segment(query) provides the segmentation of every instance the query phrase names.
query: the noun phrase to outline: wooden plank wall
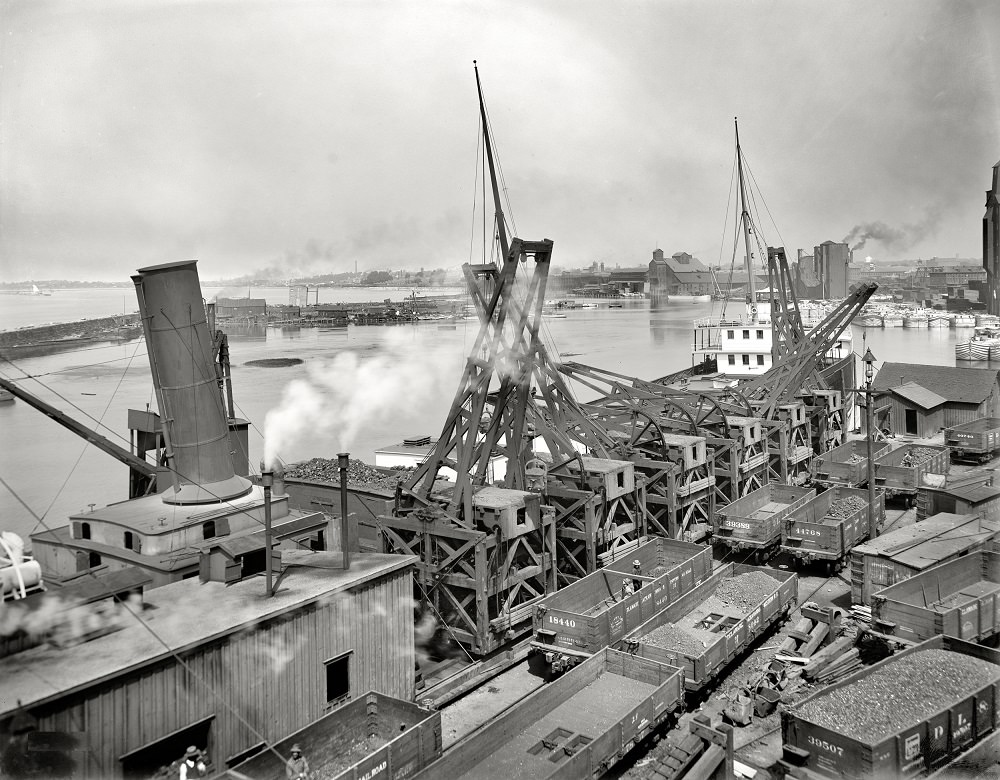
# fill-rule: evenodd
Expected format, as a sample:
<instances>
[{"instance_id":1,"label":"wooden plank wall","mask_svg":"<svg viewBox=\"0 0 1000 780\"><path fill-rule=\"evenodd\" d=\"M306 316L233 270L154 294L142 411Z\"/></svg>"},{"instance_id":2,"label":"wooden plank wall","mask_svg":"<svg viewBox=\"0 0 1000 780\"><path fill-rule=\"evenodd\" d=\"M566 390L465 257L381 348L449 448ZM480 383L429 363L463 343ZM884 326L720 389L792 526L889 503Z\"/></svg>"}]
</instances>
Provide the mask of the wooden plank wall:
<instances>
[{"instance_id":1,"label":"wooden plank wall","mask_svg":"<svg viewBox=\"0 0 1000 780\"><path fill-rule=\"evenodd\" d=\"M190 671L172 659L137 671L34 710L41 731L85 732L90 749L79 777L110 778L121 777L120 757L213 715L208 749L217 770L223 768L226 759L264 740L278 740L327 713L325 661L350 651L350 692L354 698L372 689L399 699L412 700L414 679L412 572L406 568L251 630L184 654ZM242 720L252 725L259 737Z\"/></svg>"}]
</instances>

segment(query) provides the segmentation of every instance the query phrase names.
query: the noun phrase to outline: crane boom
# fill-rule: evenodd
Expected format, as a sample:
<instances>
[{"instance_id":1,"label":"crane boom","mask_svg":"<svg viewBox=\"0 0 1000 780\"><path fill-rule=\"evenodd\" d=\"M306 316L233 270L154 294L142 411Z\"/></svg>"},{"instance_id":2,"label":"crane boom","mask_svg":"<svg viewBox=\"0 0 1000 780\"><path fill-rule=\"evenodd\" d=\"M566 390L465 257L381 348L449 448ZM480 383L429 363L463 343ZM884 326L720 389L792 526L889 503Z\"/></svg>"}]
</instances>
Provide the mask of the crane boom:
<instances>
[{"instance_id":1,"label":"crane boom","mask_svg":"<svg viewBox=\"0 0 1000 780\"><path fill-rule=\"evenodd\" d=\"M113 457L129 466L132 471L140 474L155 484L157 471L156 467L59 410L21 387L16 383L0 377L0 386L53 420Z\"/></svg>"},{"instance_id":2,"label":"crane boom","mask_svg":"<svg viewBox=\"0 0 1000 780\"><path fill-rule=\"evenodd\" d=\"M878 288L877 284L869 282L856 286L828 315L823 321L798 343L793 344L781 360L765 373L740 384L738 390L749 400L762 402L758 412L759 416L766 419L773 419L779 405L790 400L794 394L807 384L811 376L816 374L823 357Z\"/></svg>"}]
</instances>

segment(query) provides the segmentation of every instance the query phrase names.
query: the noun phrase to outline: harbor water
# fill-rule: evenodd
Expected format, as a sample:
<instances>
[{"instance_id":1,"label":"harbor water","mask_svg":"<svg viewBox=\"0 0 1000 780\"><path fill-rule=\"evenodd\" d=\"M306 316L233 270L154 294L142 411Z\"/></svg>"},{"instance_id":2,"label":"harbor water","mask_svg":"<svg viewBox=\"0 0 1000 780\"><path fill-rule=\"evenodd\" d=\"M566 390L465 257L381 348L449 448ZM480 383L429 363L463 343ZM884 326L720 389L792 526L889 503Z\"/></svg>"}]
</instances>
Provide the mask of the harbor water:
<instances>
[{"instance_id":1,"label":"harbor water","mask_svg":"<svg viewBox=\"0 0 1000 780\"><path fill-rule=\"evenodd\" d=\"M268 427L270 446L286 464L315 457L333 458L342 450L373 464L375 450L413 435L439 435L456 392L465 361L478 333L477 320L460 320L452 326L432 320L402 325L325 328L251 327L229 335L236 414L250 421L250 461L255 468L264 454L264 427ZM0 474L11 490L0 485L0 528L27 536L37 528L65 525L68 515L127 499L128 467L20 401L0 404ZM612 309L604 299L597 308L572 309L564 317L544 319L543 336L551 355L647 380L690 366L693 320L718 314L719 303L677 303L653 310L644 299L621 299ZM127 409L156 408L144 342L139 339L121 344L87 344L74 350L41 357L0 361L0 373L120 445L128 449ZM0 329L102 316L135 309L132 290L73 290L73 317L66 316L65 290L45 297L0 297ZM970 338L969 330L854 329L854 352L862 354L866 343L878 360L954 365L954 343ZM403 300L411 290L326 289L321 292L321 301ZM287 303L286 288L252 289L252 295L276 303ZM247 363L270 358L288 358L302 362L283 368L258 367ZM208 299L221 291L205 288ZM222 296L241 294L228 289Z\"/></svg>"}]
</instances>

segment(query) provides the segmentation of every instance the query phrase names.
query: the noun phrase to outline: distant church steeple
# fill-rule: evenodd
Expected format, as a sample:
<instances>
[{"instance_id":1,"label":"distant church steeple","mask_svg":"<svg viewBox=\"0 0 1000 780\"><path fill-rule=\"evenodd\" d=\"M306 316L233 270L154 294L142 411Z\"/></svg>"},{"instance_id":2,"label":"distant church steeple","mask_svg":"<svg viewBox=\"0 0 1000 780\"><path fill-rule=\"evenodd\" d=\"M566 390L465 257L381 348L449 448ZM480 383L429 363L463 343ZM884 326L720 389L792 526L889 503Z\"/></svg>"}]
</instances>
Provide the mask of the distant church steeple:
<instances>
[{"instance_id":1,"label":"distant church steeple","mask_svg":"<svg viewBox=\"0 0 1000 780\"><path fill-rule=\"evenodd\" d=\"M986 212L983 219L983 266L987 274L987 310L989 314L1000 315L1000 161L993 166L992 189L986 192Z\"/></svg>"}]
</instances>

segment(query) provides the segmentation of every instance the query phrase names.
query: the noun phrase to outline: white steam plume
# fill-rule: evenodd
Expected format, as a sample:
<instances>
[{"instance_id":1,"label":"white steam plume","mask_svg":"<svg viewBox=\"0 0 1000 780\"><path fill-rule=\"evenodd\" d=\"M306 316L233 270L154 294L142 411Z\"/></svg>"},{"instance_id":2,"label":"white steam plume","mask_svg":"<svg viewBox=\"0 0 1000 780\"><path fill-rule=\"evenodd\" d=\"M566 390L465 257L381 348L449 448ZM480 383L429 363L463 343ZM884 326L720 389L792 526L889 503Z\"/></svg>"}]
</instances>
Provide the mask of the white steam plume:
<instances>
[{"instance_id":1,"label":"white steam plume","mask_svg":"<svg viewBox=\"0 0 1000 780\"><path fill-rule=\"evenodd\" d=\"M363 358L354 352L342 352L331 360L308 364L308 378L293 380L285 387L281 404L268 412L265 418L265 464L273 466L278 455L306 433L334 434L339 452L348 450L360 430L375 421L391 415L410 415L435 398L449 397L454 393L461 375L461 358L451 349L424 343L417 343L408 335L390 333L376 356Z\"/></svg>"}]
</instances>

